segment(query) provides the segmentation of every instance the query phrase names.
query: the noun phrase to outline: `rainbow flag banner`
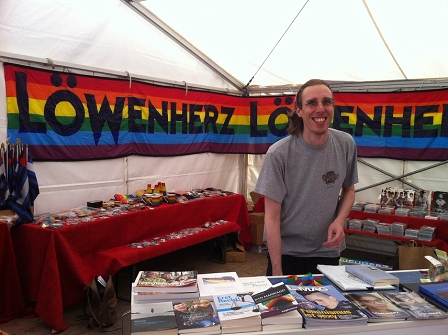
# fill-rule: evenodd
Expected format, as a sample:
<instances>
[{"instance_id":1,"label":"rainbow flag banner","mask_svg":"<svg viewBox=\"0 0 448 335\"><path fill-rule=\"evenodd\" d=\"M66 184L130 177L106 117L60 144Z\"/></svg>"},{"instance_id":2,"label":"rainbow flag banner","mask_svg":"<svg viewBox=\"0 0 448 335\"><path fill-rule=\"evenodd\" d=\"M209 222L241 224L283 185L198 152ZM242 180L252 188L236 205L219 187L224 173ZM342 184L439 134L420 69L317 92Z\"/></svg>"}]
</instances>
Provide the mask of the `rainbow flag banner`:
<instances>
[{"instance_id":1,"label":"rainbow flag banner","mask_svg":"<svg viewBox=\"0 0 448 335\"><path fill-rule=\"evenodd\" d=\"M293 96L242 97L199 91L160 86L133 81L88 76L5 64L4 68L6 81L8 136L12 142L17 138L28 144L34 160L79 160L113 158L131 155L158 156L172 156L206 152L264 154L270 145L287 135L287 113L293 106ZM419 160L448 160L448 89L428 92L394 93L335 93L335 112L332 127L351 133L357 144L359 156Z\"/></svg>"}]
</instances>

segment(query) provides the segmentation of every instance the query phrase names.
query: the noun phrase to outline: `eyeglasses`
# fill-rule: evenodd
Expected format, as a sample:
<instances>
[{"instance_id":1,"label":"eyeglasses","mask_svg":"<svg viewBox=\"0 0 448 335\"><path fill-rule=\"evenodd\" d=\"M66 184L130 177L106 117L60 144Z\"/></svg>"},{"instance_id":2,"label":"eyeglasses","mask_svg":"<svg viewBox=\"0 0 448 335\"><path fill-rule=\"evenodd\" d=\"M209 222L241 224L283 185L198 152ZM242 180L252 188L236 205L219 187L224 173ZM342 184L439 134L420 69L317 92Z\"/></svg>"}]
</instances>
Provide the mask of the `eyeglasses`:
<instances>
[{"instance_id":1,"label":"eyeglasses","mask_svg":"<svg viewBox=\"0 0 448 335\"><path fill-rule=\"evenodd\" d=\"M332 98L326 97L321 100L315 99L311 99L305 102L305 105L310 107L315 108L318 106L319 102L321 102L324 107L328 107L334 104L334 99Z\"/></svg>"}]
</instances>

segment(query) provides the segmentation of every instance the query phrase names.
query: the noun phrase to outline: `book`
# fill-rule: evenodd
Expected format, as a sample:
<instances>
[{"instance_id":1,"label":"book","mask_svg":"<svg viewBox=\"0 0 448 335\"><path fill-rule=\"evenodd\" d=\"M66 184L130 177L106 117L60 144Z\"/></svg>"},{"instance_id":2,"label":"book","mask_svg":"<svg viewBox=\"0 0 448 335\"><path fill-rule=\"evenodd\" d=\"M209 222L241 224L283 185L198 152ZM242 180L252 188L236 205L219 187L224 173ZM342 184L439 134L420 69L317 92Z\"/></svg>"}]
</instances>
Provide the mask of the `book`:
<instances>
[{"instance_id":1,"label":"book","mask_svg":"<svg viewBox=\"0 0 448 335\"><path fill-rule=\"evenodd\" d=\"M421 320L447 318L448 314L434 305L425 300L421 296L414 292L385 292L381 294L390 300L393 303L410 314L414 319Z\"/></svg>"},{"instance_id":2,"label":"book","mask_svg":"<svg viewBox=\"0 0 448 335\"><path fill-rule=\"evenodd\" d=\"M365 292L363 293L344 293L345 296L362 310L368 317L369 322L379 322L402 321L411 317L407 312L391 302L379 293L377 292Z\"/></svg>"},{"instance_id":3,"label":"book","mask_svg":"<svg viewBox=\"0 0 448 335\"><path fill-rule=\"evenodd\" d=\"M133 290L132 294L134 303L138 304L150 302L165 301L170 301L193 300L199 300L199 292L182 292L178 293L174 292L175 293L169 292L134 292Z\"/></svg>"},{"instance_id":4,"label":"book","mask_svg":"<svg viewBox=\"0 0 448 335\"><path fill-rule=\"evenodd\" d=\"M295 310L289 311L287 313L279 314L274 317L264 318L262 320L262 325L263 331L271 330L294 329L299 329L303 328L303 320L302 316L296 308Z\"/></svg>"},{"instance_id":5,"label":"book","mask_svg":"<svg viewBox=\"0 0 448 335\"><path fill-rule=\"evenodd\" d=\"M304 327L308 329L313 328L346 326L351 325L363 325L367 324L368 319L358 306L354 304L348 299L332 285L310 286L286 285L287 287L298 303L298 309L303 318Z\"/></svg>"},{"instance_id":6,"label":"book","mask_svg":"<svg viewBox=\"0 0 448 335\"><path fill-rule=\"evenodd\" d=\"M213 300L221 325L222 333L230 333L248 331L262 331L261 320L261 314L257 307L257 306L252 297L246 293L239 294L233 293L217 295L213 295Z\"/></svg>"},{"instance_id":7,"label":"book","mask_svg":"<svg viewBox=\"0 0 448 335\"><path fill-rule=\"evenodd\" d=\"M199 291L200 298L205 299L212 300L214 295L217 295L229 293L248 293L241 281L236 272L222 272L220 273L198 274L197 278L197 282Z\"/></svg>"},{"instance_id":8,"label":"book","mask_svg":"<svg viewBox=\"0 0 448 335\"><path fill-rule=\"evenodd\" d=\"M172 302L155 302L157 303L137 304L131 304L131 334L140 335L156 334L159 335L177 335L178 331L177 324L173 308Z\"/></svg>"},{"instance_id":9,"label":"book","mask_svg":"<svg viewBox=\"0 0 448 335\"><path fill-rule=\"evenodd\" d=\"M239 278L247 292L252 295L253 294L257 292L263 291L271 287L272 285L271 281L265 276L256 276L252 277L241 277Z\"/></svg>"},{"instance_id":10,"label":"book","mask_svg":"<svg viewBox=\"0 0 448 335\"><path fill-rule=\"evenodd\" d=\"M392 290L396 288L391 285L381 285L373 286L346 271L346 266L344 265L335 266L329 265L318 265L317 268L322 274L337 286L341 289L345 291L356 291L371 290L375 289L380 290Z\"/></svg>"},{"instance_id":11,"label":"book","mask_svg":"<svg viewBox=\"0 0 448 335\"><path fill-rule=\"evenodd\" d=\"M175 301L172 303L179 333L180 334L198 333L205 334L220 334L221 332L219 318L212 302L204 299L200 300Z\"/></svg>"},{"instance_id":12,"label":"book","mask_svg":"<svg viewBox=\"0 0 448 335\"><path fill-rule=\"evenodd\" d=\"M438 191L434 191L433 195L432 210L433 212L441 214L444 213L448 213L448 192Z\"/></svg>"},{"instance_id":13,"label":"book","mask_svg":"<svg viewBox=\"0 0 448 335\"><path fill-rule=\"evenodd\" d=\"M351 274L359 278L368 284L375 287L385 285L399 285L399 278L385 271L374 266L368 265L346 265L346 271Z\"/></svg>"},{"instance_id":14,"label":"book","mask_svg":"<svg viewBox=\"0 0 448 335\"><path fill-rule=\"evenodd\" d=\"M281 314L286 313L292 310L297 310L298 304L297 302L283 282L276 284L265 290L251 295L256 304L261 314L262 322L264 318L269 318Z\"/></svg>"},{"instance_id":15,"label":"book","mask_svg":"<svg viewBox=\"0 0 448 335\"><path fill-rule=\"evenodd\" d=\"M197 271L193 270L194 271L139 271L133 286L133 292L153 292L157 291L162 292L198 292L197 279Z\"/></svg>"},{"instance_id":16,"label":"book","mask_svg":"<svg viewBox=\"0 0 448 335\"><path fill-rule=\"evenodd\" d=\"M442 304L443 306L448 307L448 282L441 282L437 283L434 283L426 285L420 285L419 287L419 291Z\"/></svg>"}]
</instances>

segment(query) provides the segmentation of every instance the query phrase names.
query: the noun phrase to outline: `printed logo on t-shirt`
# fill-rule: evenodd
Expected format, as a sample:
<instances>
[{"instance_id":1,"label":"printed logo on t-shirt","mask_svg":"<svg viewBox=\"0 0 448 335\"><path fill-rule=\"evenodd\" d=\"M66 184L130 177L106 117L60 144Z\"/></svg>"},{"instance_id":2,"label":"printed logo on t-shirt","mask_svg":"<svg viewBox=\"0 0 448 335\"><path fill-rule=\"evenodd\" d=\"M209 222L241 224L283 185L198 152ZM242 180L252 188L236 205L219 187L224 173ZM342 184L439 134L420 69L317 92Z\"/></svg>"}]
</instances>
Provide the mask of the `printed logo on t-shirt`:
<instances>
[{"instance_id":1,"label":"printed logo on t-shirt","mask_svg":"<svg viewBox=\"0 0 448 335\"><path fill-rule=\"evenodd\" d=\"M329 171L322 175L322 179L326 185L329 185L334 184L339 177L339 176L336 172L332 171Z\"/></svg>"}]
</instances>

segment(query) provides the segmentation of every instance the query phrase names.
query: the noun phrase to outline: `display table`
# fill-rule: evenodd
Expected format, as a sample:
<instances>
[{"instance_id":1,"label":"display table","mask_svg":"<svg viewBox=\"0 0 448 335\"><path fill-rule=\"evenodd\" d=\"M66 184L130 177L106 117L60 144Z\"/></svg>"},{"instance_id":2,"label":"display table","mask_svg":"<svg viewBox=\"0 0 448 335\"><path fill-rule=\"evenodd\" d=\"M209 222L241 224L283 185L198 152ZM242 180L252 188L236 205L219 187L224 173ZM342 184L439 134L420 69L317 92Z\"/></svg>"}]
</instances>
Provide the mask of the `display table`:
<instances>
[{"instance_id":1,"label":"display table","mask_svg":"<svg viewBox=\"0 0 448 335\"><path fill-rule=\"evenodd\" d=\"M409 228L419 229L425 225L433 227L436 227L435 234L435 238L431 241L425 241L415 240L420 244L428 246L434 246L437 248L448 252L448 222L441 220L435 220L405 216L388 215L358 211L351 211L348 218L353 219L378 219L382 222L387 223L391 223L398 222L407 224ZM347 229L344 231L349 234L357 234L386 239L405 242L410 242L412 239L401 237L380 234Z\"/></svg>"},{"instance_id":2,"label":"display table","mask_svg":"<svg viewBox=\"0 0 448 335\"><path fill-rule=\"evenodd\" d=\"M4 222L0 222L0 323L4 323L23 315L25 307L23 300L22 292L19 281L19 277L17 273L16 261L8 225Z\"/></svg>"},{"instance_id":3,"label":"display table","mask_svg":"<svg viewBox=\"0 0 448 335\"><path fill-rule=\"evenodd\" d=\"M54 230L41 228L37 225L25 224L11 230L20 281L24 296L36 303L35 311L56 333L65 330L69 325L63 321L63 310L80 302L84 295L84 287L97 275L113 275L121 268L232 232L241 230L240 239L247 249L250 245L249 216L245 199L241 194L216 198L210 198L195 200L185 204L164 204L152 210L147 209L89 222ZM150 246L146 248L130 248L128 244L138 242L149 241L155 237L164 237L169 234L187 228L201 227L206 221L226 220L230 223L217 226L186 237L167 241L157 246Z\"/></svg>"}]
</instances>

